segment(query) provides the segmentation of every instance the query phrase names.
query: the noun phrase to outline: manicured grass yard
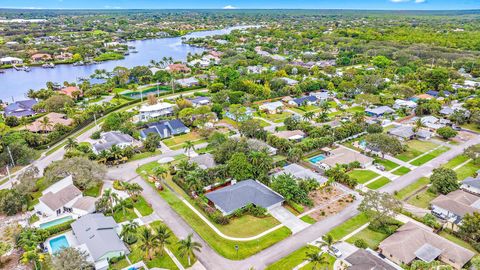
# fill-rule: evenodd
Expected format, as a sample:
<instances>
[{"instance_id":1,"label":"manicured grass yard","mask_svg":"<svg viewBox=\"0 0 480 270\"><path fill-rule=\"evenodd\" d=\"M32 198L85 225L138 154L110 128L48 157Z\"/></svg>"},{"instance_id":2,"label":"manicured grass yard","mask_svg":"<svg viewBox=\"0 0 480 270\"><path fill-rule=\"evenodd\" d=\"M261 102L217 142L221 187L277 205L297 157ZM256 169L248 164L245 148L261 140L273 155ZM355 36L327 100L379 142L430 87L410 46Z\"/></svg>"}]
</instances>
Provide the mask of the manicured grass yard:
<instances>
[{"instance_id":1,"label":"manicured grass yard","mask_svg":"<svg viewBox=\"0 0 480 270\"><path fill-rule=\"evenodd\" d=\"M474 176L476 172L476 171L480 169L480 166L476 165L475 165L473 161L471 161L456 170L457 176L460 181L470 176Z\"/></svg>"},{"instance_id":2,"label":"manicured grass yard","mask_svg":"<svg viewBox=\"0 0 480 270\"><path fill-rule=\"evenodd\" d=\"M150 152L148 151L136 154L131 157L128 161L132 161L139 160L150 157L157 155L160 155L162 153L160 149L158 149L154 152Z\"/></svg>"},{"instance_id":3,"label":"manicured grass yard","mask_svg":"<svg viewBox=\"0 0 480 270\"><path fill-rule=\"evenodd\" d=\"M362 213L358 214L358 215L351 218L345 222L338 226L332 229L328 234L329 234L337 241L341 240L341 239L354 231L359 228L363 225L370 221L366 214Z\"/></svg>"},{"instance_id":4,"label":"manicured grass yard","mask_svg":"<svg viewBox=\"0 0 480 270\"><path fill-rule=\"evenodd\" d=\"M478 253L470 244L455 236L444 231L442 231L438 234L441 236L459 245L476 253Z\"/></svg>"},{"instance_id":5,"label":"manicured grass yard","mask_svg":"<svg viewBox=\"0 0 480 270\"><path fill-rule=\"evenodd\" d=\"M450 160L445 164L444 163L443 167L452 169L469 160L469 157L464 155L460 155Z\"/></svg>"},{"instance_id":6,"label":"manicured grass yard","mask_svg":"<svg viewBox=\"0 0 480 270\"><path fill-rule=\"evenodd\" d=\"M408 148L405 152L398 155L395 157L405 162L413 159L428 151L429 151L437 147L438 145L432 142L426 141L412 140L408 142L407 143Z\"/></svg>"},{"instance_id":7,"label":"manicured grass yard","mask_svg":"<svg viewBox=\"0 0 480 270\"><path fill-rule=\"evenodd\" d=\"M83 192L83 195L86 196L96 197L100 196L101 191L103 186L103 182L100 182L95 186L91 188L87 189Z\"/></svg>"},{"instance_id":8,"label":"manicured grass yard","mask_svg":"<svg viewBox=\"0 0 480 270\"><path fill-rule=\"evenodd\" d=\"M163 144L164 142L168 147L177 145L182 144L188 141L194 141L202 139L202 138L198 133L194 132L189 132L191 133L184 134L163 140Z\"/></svg>"},{"instance_id":9,"label":"manicured grass yard","mask_svg":"<svg viewBox=\"0 0 480 270\"><path fill-rule=\"evenodd\" d=\"M271 125L267 122L263 120L259 119L254 119L252 120L258 122L261 127L266 127Z\"/></svg>"},{"instance_id":10,"label":"manicured grass yard","mask_svg":"<svg viewBox=\"0 0 480 270\"><path fill-rule=\"evenodd\" d=\"M393 171L392 174L397 175L404 175L411 171L410 169L402 166L402 167L399 168Z\"/></svg>"},{"instance_id":11,"label":"manicured grass yard","mask_svg":"<svg viewBox=\"0 0 480 270\"><path fill-rule=\"evenodd\" d=\"M314 111L319 111L320 109L319 107L311 105L306 105L308 106L294 107L289 108L289 109L302 115L303 115L307 112Z\"/></svg>"},{"instance_id":12,"label":"manicured grass yard","mask_svg":"<svg viewBox=\"0 0 480 270\"><path fill-rule=\"evenodd\" d=\"M129 208L125 209L125 216L123 212L124 211L119 210L115 211L113 217L116 222L119 223L126 221L135 219L138 217L135 213L133 209L134 208Z\"/></svg>"},{"instance_id":13,"label":"manicured grass yard","mask_svg":"<svg viewBox=\"0 0 480 270\"><path fill-rule=\"evenodd\" d=\"M365 110L366 109L362 106L355 106L357 107L352 107L345 110L348 112L354 113L357 112L364 112Z\"/></svg>"},{"instance_id":14,"label":"manicured grass yard","mask_svg":"<svg viewBox=\"0 0 480 270\"><path fill-rule=\"evenodd\" d=\"M312 246L305 246L293 252L287 256L268 266L265 270L290 270L297 266L306 260L306 254L313 251L320 252L319 248ZM333 263L335 262L335 258L327 253L322 256L326 256L328 263L320 266L320 269L333 269ZM312 269L312 264L308 264L300 269Z\"/></svg>"},{"instance_id":15,"label":"manicured grass yard","mask_svg":"<svg viewBox=\"0 0 480 270\"><path fill-rule=\"evenodd\" d=\"M383 233L374 231L367 227L353 236L351 238L347 239L347 242L352 244L358 239L362 239L367 243L368 247L374 250L375 250L379 247L378 246L384 239L388 237L388 235Z\"/></svg>"},{"instance_id":16,"label":"manicured grass yard","mask_svg":"<svg viewBox=\"0 0 480 270\"><path fill-rule=\"evenodd\" d=\"M436 149L431 152L420 157L411 162L412 165L418 166L422 165L431 160L435 158L445 152L449 150L449 148L444 146L439 147L441 148Z\"/></svg>"},{"instance_id":17,"label":"manicured grass yard","mask_svg":"<svg viewBox=\"0 0 480 270\"><path fill-rule=\"evenodd\" d=\"M428 209L430 205L430 202L438 196L438 194L435 194L431 192L427 189L423 191L412 197L407 201L408 203L421 208Z\"/></svg>"},{"instance_id":18,"label":"manicured grass yard","mask_svg":"<svg viewBox=\"0 0 480 270\"><path fill-rule=\"evenodd\" d=\"M367 185L368 188L374 190L378 189L391 182L387 177L382 177Z\"/></svg>"},{"instance_id":19,"label":"manicured grass yard","mask_svg":"<svg viewBox=\"0 0 480 270\"><path fill-rule=\"evenodd\" d=\"M315 222L317 221L308 215L301 217L300 219L305 222L311 224L317 223Z\"/></svg>"},{"instance_id":20,"label":"manicured grass yard","mask_svg":"<svg viewBox=\"0 0 480 270\"><path fill-rule=\"evenodd\" d=\"M229 236L236 237L249 237L257 235L263 232L280 224L280 222L273 217L269 216L264 218L260 218L249 215L243 215L243 216L236 218L231 219L229 224L223 225L216 224L212 221L220 231Z\"/></svg>"},{"instance_id":21,"label":"manicured grass yard","mask_svg":"<svg viewBox=\"0 0 480 270\"><path fill-rule=\"evenodd\" d=\"M367 182L380 175L372 171L368 170L360 170L356 169L358 170L354 170L348 173L350 176L358 181L358 183L362 184Z\"/></svg>"},{"instance_id":22,"label":"manicured grass yard","mask_svg":"<svg viewBox=\"0 0 480 270\"><path fill-rule=\"evenodd\" d=\"M384 166L386 171L390 171L399 166L398 164L392 161L385 159L375 159L375 163L378 164L380 164Z\"/></svg>"},{"instance_id":23,"label":"manicured grass yard","mask_svg":"<svg viewBox=\"0 0 480 270\"><path fill-rule=\"evenodd\" d=\"M334 268L334 264L336 260L336 258L327 253L324 253L323 256L326 260L327 262L326 264L322 264L318 266L317 265L315 269L314 267L315 267L313 263L309 263L305 266L300 269L303 270L314 270L318 269L333 270Z\"/></svg>"},{"instance_id":24,"label":"manicured grass yard","mask_svg":"<svg viewBox=\"0 0 480 270\"><path fill-rule=\"evenodd\" d=\"M137 201L133 203L134 207L139 211L142 216L147 216L153 213L153 209L151 207L145 200L142 196L137 197Z\"/></svg>"},{"instance_id":25,"label":"manicured grass yard","mask_svg":"<svg viewBox=\"0 0 480 270\"><path fill-rule=\"evenodd\" d=\"M396 192L394 196L398 199L401 200L402 200L413 194L418 190L419 190L424 187L430 182L429 178L425 177L422 177L415 182Z\"/></svg>"},{"instance_id":26,"label":"manicured grass yard","mask_svg":"<svg viewBox=\"0 0 480 270\"><path fill-rule=\"evenodd\" d=\"M273 114L269 114L261 112L258 112L255 114L270 121L277 123L283 122L283 120L291 116L292 114L292 113L284 111L285 112Z\"/></svg>"}]
</instances>

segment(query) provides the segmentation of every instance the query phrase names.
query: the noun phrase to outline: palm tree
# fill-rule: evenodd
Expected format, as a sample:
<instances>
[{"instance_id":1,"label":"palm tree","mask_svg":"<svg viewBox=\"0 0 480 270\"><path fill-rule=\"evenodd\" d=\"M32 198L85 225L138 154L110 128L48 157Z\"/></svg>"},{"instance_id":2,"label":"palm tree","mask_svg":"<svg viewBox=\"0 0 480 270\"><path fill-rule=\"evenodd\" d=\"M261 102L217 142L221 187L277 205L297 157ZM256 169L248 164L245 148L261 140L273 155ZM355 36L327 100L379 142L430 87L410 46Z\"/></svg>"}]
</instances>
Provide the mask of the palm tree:
<instances>
[{"instance_id":1,"label":"palm tree","mask_svg":"<svg viewBox=\"0 0 480 270\"><path fill-rule=\"evenodd\" d=\"M163 166L159 166L159 167L154 168L153 172L154 176L159 182L161 186L161 189L163 189L163 185L165 177L168 175L168 170L167 168Z\"/></svg>"},{"instance_id":2,"label":"palm tree","mask_svg":"<svg viewBox=\"0 0 480 270\"><path fill-rule=\"evenodd\" d=\"M76 140L72 138L68 137L70 138L67 138L66 143L64 147L67 151L68 150L74 149L78 147L78 144Z\"/></svg>"},{"instance_id":3,"label":"palm tree","mask_svg":"<svg viewBox=\"0 0 480 270\"><path fill-rule=\"evenodd\" d=\"M126 191L133 200L136 201L138 196L143 190L143 188L137 183L131 183L124 182Z\"/></svg>"},{"instance_id":4,"label":"palm tree","mask_svg":"<svg viewBox=\"0 0 480 270\"><path fill-rule=\"evenodd\" d=\"M309 121L313 119L315 113L312 111L308 111L310 112L306 112L303 116L303 118L307 121Z\"/></svg>"},{"instance_id":5,"label":"palm tree","mask_svg":"<svg viewBox=\"0 0 480 270\"><path fill-rule=\"evenodd\" d=\"M122 230L120 235L125 242L130 243L131 237L135 235L136 234L139 227L139 225L138 223L134 221L130 221L130 222L122 226Z\"/></svg>"},{"instance_id":6,"label":"palm tree","mask_svg":"<svg viewBox=\"0 0 480 270\"><path fill-rule=\"evenodd\" d=\"M187 154L187 156L190 156L190 151L194 149L194 145L192 141L186 141L184 146L183 148Z\"/></svg>"},{"instance_id":7,"label":"palm tree","mask_svg":"<svg viewBox=\"0 0 480 270\"><path fill-rule=\"evenodd\" d=\"M311 269L317 270L315 269L320 269L320 267L322 264L326 264L327 262L326 258L323 256L322 255L322 254L315 250L313 250L311 251L306 253L306 260L308 260L312 265L313 263L313 268Z\"/></svg>"},{"instance_id":8,"label":"palm tree","mask_svg":"<svg viewBox=\"0 0 480 270\"><path fill-rule=\"evenodd\" d=\"M145 258L148 258L150 261L152 258L152 252L157 245L157 240L155 236L150 230L146 228L142 228L139 235L140 241L140 246L139 244L140 249L145 250Z\"/></svg>"},{"instance_id":9,"label":"palm tree","mask_svg":"<svg viewBox=\"0 0 480 270\"><path fill-rule=\"evenodd\" d=\"M132 205L125 199L119 199L115 207L118 210L122 211L122 215L125 219L127 209L130 208L131 208Z\"/></svg>"},{"instance_id":10,"label":"palm tree","mask_svg":"<svg viewBox=\"0 0 480 270\"><path fill-rule=\"evenodd\" d=\"M424 125L421 119L422 118L419 118L415 121L414 132L418 132L419 129L423 127L424 127Z\"/></svg>"},{"instance_id":11,"label":"palm tree","mask_svg":"<svg viewBox=\"0 0 480 270\"><path fill-rule=\"evenodd\" d=\"M19 120L19 124L23 126L24 126L25 129L27 129L27 125L29 121L28 120L26 117L21 117Z\"/></svg>"},{"instance_id":12,"label":"palm tree","mask_svg":"<svg viewBox=\"0 0 480 270\"><path fill-rule=\"evenodd\" d=\"M333 236L329 234L322 236L322 239L324 243L322 243L322 246L326 246L328 250L330 250L332 246L335 242L333 237L331 237Z\"/></svg>"},{"instance_id":13,"label":"palm tree","mask_svg":"<svg viewBox=\"0 0 480 270\"><path fill-rule=\"evenodd\" d=\"M167 227L162 225L163 226L156 227L155 230L156 234L155 236L158 242L158 246L160 254L163 255L163 252L166 245L170 244L169 238L171 237L171 233L169 232Z\"/></svg>"},{"instance_id":14,"label":"palm tree","mask_svg":"<svg viewBox=\"0 0 480 270\"><path fill-rule=\"evenodd\" d=\"M198 251L202 248L201 244L192 240L193 234L189 234L185 239L179 241L178 244L179 244L178 251L179 251L181 256L183 256L187 255L188 257L188 265L191 265L191 256L194 256L194 251Z\"/></svg>"},{"instance_id":15,"label":"palm tree","mask_svg":"<svg viewBox=\"0 0 480 270\"><path fill-rule=\"evenodd\" d=\"M118 194L114 192L110 189L106 189L103 194L102 197L108 202L108 206L111 211L112 216L114 212L113 205L119 201L119 199Z\"/></svg>"},{"instance_id":16,"label":"palm tree","mask_svg":"<svg viewBox=\"0 0 480 270\"><path fill-rule=\"evenodd\" d=\"M49 131L50 126L51 128L51 123L48 117L46 116L45 116L39 120L39 122L44 132L45 131Z\"/></svg>"}]
</instances>

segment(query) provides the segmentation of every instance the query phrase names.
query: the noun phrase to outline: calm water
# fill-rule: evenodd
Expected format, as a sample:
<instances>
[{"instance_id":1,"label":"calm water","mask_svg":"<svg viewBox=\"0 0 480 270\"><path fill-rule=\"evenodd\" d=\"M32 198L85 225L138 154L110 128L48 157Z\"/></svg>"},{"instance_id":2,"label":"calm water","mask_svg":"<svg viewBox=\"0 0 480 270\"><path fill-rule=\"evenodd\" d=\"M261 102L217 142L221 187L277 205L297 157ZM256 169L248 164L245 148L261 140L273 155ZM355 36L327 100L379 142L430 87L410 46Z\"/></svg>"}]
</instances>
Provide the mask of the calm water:
<instances>
[{"instance_id":1,"label":"calm water","mask_svg":"<svg viewBox=\"0 0 480 270\"><path fill-rule=\"evenodd\" d=\"M53 69L46 69L39 67L33 67L30 72L18 71L11 69L5 71L5 73L0 73L0 99L11 102L12 98L16 100L25 98L25 93L30 89L38 90L45 87L46 82L50 81L58 83L62 83L65 81L74 82L81 78L87 78L94 73L95 69L104 69L111 72L115 67L120 66L131 68L135 66L144 65L148 65L151 60L159 61L164 57L171 57L176 61L185 61L187 57L188 53L194 54L203 52L202 48L195 47L182 43L182 37L177 37L173 38L167 38L133 41L127 44L135 46L138 53L132 53L121 60L104 62L99 64L83 66L63 65L58 65ZM211 36L216 35L227 34L233 30L246 28L249 26L240 26L219 30L195 32L184 36L186 39L191 38Z\"/></svg>"}]
</instances>

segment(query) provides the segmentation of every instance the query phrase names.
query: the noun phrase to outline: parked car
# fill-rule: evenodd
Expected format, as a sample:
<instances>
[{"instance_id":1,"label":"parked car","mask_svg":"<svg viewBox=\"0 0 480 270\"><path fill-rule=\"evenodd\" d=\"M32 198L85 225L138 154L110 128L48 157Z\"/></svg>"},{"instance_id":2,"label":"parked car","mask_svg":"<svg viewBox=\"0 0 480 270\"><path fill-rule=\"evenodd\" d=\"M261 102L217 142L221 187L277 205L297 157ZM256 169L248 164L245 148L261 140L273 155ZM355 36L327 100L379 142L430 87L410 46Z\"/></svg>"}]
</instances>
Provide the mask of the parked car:
<instances>
[{"instance_id":1,"label":"parked car","mask_svg":"<svg viewBox=\"0 0 480 270\"><path fill-rule=\"evenodd\" d=\"M338 258L342 256L342 255L341 251L334 247L331 247L329 251L329 253Z\"/></svg>"},{"instance_id":2,"label":"parked car","mask_svg":"<svg viewBox=\"0 0 480 270\"><path fill-rule=\"evenodd\" d=\"M383 171L385 171L385 167L384 166L380 164L376 164L375 166L378 170Z\"/></svg>"}]
</instances>

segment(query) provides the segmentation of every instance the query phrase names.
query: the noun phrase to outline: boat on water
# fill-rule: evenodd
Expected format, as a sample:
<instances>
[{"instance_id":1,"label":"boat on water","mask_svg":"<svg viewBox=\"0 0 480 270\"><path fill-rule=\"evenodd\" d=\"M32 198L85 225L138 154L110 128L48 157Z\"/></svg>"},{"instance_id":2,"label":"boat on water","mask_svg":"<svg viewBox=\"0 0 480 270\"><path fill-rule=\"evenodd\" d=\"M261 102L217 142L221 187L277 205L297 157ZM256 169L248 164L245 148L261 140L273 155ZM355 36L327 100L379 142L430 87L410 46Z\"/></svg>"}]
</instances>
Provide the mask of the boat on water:
<instances>
[{"instance_id":1,"label":"boat on water","mask_svg":"<svg viewBox=\"0 0 480 270\"><path fill-rule=\"evenodd\" d=\"M30 67L26 66L24 66L23 69L23 71L28 72L32 71L31 70Z\"/></svg>"},{"instance_id":2,"label":"boat on water","mask_svg":"<svg viewBox=\"0 0 480 270\"><path fill-rule=\"evenodd\" d=\"M73 66L80 66L84 65L84 62L82 61L77 62L73 63Z\"/></svg>"},{"instance_id":3,"label":"boat on water","mask_svg":"<svg viewBox=\"0 0 480 270\"><path fill-rule=\"evenodd\" d=\"M136 50L132 50L129 52L134 53L138 53L138 51Z\"/></svg>"},{"instance_id":4,"label":"boat on water","mask_svg":"<svg viewBox=\"0 0 480 270\"><path fill-rule=\"evenodd\" d=\"M44 68L54 68L55 66L55 64L51 63L46 63L41 66Z\"/></svg>"}]
</instances>

